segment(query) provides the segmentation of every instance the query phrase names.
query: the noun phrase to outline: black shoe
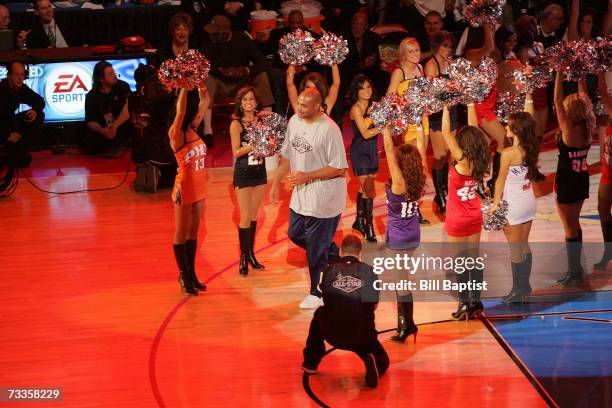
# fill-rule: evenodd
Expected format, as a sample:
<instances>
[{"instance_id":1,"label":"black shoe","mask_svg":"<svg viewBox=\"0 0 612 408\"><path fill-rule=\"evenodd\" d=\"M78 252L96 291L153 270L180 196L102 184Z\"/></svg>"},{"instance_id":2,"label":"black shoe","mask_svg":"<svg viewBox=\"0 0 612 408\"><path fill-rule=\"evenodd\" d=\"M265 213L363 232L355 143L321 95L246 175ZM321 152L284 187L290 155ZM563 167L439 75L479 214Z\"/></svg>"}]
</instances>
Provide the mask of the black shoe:
<instances>
[{"instance_id":1,"label":"black shoe","mask_svg":"<svg viewBox=\"0 0 612 408\"><path fill-rule=\"evenodd\" d=\"M430 223L430 221L424 218L421 212L420 208L418 208L417 211L417 217L419 224L424 225L429 225Z\"/></svg>"},{"instance_id":2,"label":"black shoe","mask_svg":"<svg viewBox=\"0 0 612 408\"><path fill-rule=\"evenodd\" d=\"M198 291L197 291L189 280L186 279L183 272L181 272L178 279L182 292L185 296L196 296L198 295Z\"/></svg>"},{"instance_id":3,"label":"black shoe","mask_svg":"<svg viewBox=\"0 0 612 408\"><path fill-rule=\"evenodd\" d=\"M418 327L416 325L412 324L412 325L408 327L408 326L404 325L400 328L399 333L391 337L390 340L397 342L399 342L404 343L407 337L411 336L409 335L414 335L414 342L416 345L416 339L418 331Z\"/></svg>"},{"instance_id":4,"label":"black shoe","mask_svg":"<svg viewBox=\"0 0 612 408\"><path fill-rule=\"evenodd\" d=\"M378 384L378 372L374 356L371 354L367 354L363 359L365 366L366 370L365 381L367 386L372 388L376 388Z\"/></svg>"},{"instance_id":5,"label":"black shoe","mask_svg":"<svg viewBox=\"0 0 612 408\"><path fill-rule=\"evenodd\" d=\"M435 194L434 201L439 211L443 216L446 212L446 198L444 182L445 181L443 173L444 169L436 170L432 170L432 177L435 190Z\"/></svg>"},{"instance_id":6,"label":"black shoe","mask_svg":"<svg viewBox=\"0 0 612 408\"><path fill-rule=\"evenodd\" d=\"M515 303L526 303L532 291L529 280L531 269L531 254L528 254L525 260L520 263L512 263L513 286L509 294L502 298L502 302L506 304Z\"/></svg>"},{"instance_id":7,"label":"black shoe","mask_svg":"<svg viewBox=\"0 0 612 408\"><path fill-rule=\"evenodd\" d=\"M566 238L566 248L568 263L568 270L563 278L556 281L561 286L570 286L570 285L582 283L583 279L583 269L581 265L582 237L582 231L578 229L578 237Z\"/></svg>"},{"instance_id":8,"label":"black shoe","mask_svg":"<svg viewBox=\"0 0 612 408\"><path fill-rule=\"evenodd\" d=\"M474 302L469 303L469 314L470 314L469 318L474 319L478 319L482 317L482 315L484 308L482 302L478 301Z\"/></svg>"},{"instance_id":9,"label":"black shoe","mask_svg":"<svg viewBox=\"0 0 612 408\"><path fill-rule=\"evenodd\" d=\"M240 257L239 270L239 275L243 277L247 277L248 275L248 264L247 255L243 253Z\"/></svg>"},{"instance_id":10,"label":"black shoe","mask_svg":"<svg viewBox=\"0 0 612 408\"><path fill-rule=\"evenodd\" d=\"M208 288L202 283L201 283L197 277L195 270L195 261L197 250L197 240L186 240L185 245L185 249L188 263L187 267L190 269L189 274L190 280L194 288L200 291L204 291Z\"/></svg>"},{"instance_id":11,"label":"black shoe","mask_svg":"<svg viewBox=\"0 0 612 408\"><path fill-rule=\"evenodd\" d=\"M451 314L451 315L454 320L469 320L471 312L469 303L465 302L460 302L456 311Z\"/></svg>"},{"instance_id":12,"label":"black shoe","mask_svg":"<svg viewBox=\"0 0 612 408\"><path fill-rule=\"evenodd\" d=\"M247 255L250 249L249 247L250 233L250 227L246 228L239 228L239 239L241 255L240 254L239 271L240 276L245 277L248 275L248 259Z\"/></svg>"},{"instance_id":13,"label":"black shoe","mask_svg":"<svg viewBox=\"0 0 612 408\"><path fill-rule=\"evenodd\" d=\"M568 270L563 278L557 280L557 284L563 287L567 286L578 285L582 284L584 280L583 274L583 270L581 269L577 272Z\"/></svg>"},{"instance_id":14,"label":"black shoe","mask_svg":"<svg viewBox=\"0 0 612 408\"><path fill-rule=\"evenodd\" d=\"M249 235L249 243L248 241L249 250L247 254L247 260L253 268L258 269L264 269L265 267L263 264L259 263L255 257L254 250L254 243L256 231L256 227L257 221L251 221Z\"/></svg>"}]
</instances>

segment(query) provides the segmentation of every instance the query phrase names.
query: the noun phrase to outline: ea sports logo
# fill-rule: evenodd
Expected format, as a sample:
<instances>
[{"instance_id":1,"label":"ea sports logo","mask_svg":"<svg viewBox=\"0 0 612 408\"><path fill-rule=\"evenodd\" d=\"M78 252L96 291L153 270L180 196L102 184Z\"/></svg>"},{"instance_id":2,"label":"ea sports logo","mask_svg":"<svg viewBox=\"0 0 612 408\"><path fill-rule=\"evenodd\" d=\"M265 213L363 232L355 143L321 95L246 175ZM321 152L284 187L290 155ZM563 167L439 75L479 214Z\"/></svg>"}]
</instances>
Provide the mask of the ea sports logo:
<instances>
[{"instance_id":1,"label":"ea sports logo","mask_svg":"<svg viewBox=\"0 0 612 408\"><path fill-rule=\"evenodd\" d=\"M50 108L63 115L76 115L84 112L85 98L90 88L91 80L91 76L90 72L78 64L61 66L50 72L46 79L45 90L45 98Z\"/></svg>"}]
</instances>

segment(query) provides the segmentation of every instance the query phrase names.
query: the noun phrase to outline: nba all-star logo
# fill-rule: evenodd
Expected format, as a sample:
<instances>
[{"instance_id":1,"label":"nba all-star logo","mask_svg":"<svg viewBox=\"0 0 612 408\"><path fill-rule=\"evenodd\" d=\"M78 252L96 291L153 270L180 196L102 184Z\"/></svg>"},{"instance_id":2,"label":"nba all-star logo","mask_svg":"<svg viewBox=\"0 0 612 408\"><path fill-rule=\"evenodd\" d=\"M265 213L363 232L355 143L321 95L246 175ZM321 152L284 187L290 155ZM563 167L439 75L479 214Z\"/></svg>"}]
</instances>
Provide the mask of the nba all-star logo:
<instances>
[{"instance_id":1,"label":"nba all-star logo","mask_svg":"<svg viewBox=\"0 0 612 408\"><path fill-rule=\"evenodd\" d=\"M291 143L293 148L300 153L305 153L311 151L312 151L312 147L305 138L299 135L294 137Z\"/></svg>"},{"instance_id":2,"label":"nba all-star logo","mask_svg":"<svg viewBox=\"0 0 612 408\"><path fill-rule=\"evenodd\" d=\"M350 293L362 287L364 283L359 279L349 275L344 276L340 273L337 278L333 283L332 286L337 289L341 290L347 293Z\"/></svg>"}]
</instances>

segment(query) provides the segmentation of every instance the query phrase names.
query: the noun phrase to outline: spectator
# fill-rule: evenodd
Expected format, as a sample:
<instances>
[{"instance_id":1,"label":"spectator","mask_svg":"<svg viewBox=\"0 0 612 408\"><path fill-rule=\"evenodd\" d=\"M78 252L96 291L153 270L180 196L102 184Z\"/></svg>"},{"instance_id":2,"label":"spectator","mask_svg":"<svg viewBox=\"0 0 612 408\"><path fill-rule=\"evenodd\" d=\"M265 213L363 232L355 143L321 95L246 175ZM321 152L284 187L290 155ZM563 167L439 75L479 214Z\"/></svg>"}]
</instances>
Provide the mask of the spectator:
<instances>
[{"instance_id":1,"label":"spectator","mask_svg":"<svg viewBox=\"0 0 612 408\"><path fill-rule=\"evenodd\" d=\"M92 88L86 96L85 107L85 118L87 130L83 140L83 147L86 153L90 154L107 153L114 154L119 146L120 139L127 137L127 128L119 128L129 118L126 114L120 115L131 91L127 83L118 79L111 64L106 61L100 61L95 65L92 76ZM121 136L117 137L120 129Z\"/></svg>"},{"instance_id":2,"label":"spectator","mask_svg":"<svg viewBox=\"0 0 612 408\"><path fill-rule=\"evenodd\" d=\"M403 25L408 31L411 37L421 40L426 37L424 25L425 16L431 11L435 11L441 15L443 19L446 15L445 6L445 0L399 0L399 8L396 13L393 13L397 18L392 21Z\"/></svg>"},{"instance_id":3,"label":"spectator","mask_svg":"<svg viewBox=\"0 0 612 408\"><path fill-rule=\"evenodd\" d=\"M564 12L561 6L553 3L545 7L537 28L538 30L539 39L543 44L545 48L548 48L560 41L563 35L560 29L564 23Z\"/></svg>"},{"instance_id":4,"label":"spectator","mask_svg":"<svg viewBox=\"0 0 612 408\"><path fill-rule=\"evenodd\" d=\"M18 46L23 49L25 44L28 48L64 48L69 47L60 29L54 19L54 8L50 0L34 0L33 5L35 13L37 17L30 29L22 32L24 33L18 37ZM25 36L25 43L22 41Z\"/></svg>"},{"instance_id":5,"label":"spectator","mask_svg":"<svg viewBox=\"0 0 612 408\"><path fill-rule=\"evenodd\" d=\"M0 3L0 30L9 30L10 28L10 12L8 8L4 3Z\"/></svg>"},{"instance_id":6,"label":"spectator","mask_svg":"<svg viewBox=\"0 0 612 408\"><path fill-rule=\"evenodd\" d=\"M323 273L320 286L325 304L315 312L311 323L306 346L303 352L304 358L302 368L306 373L315 374L319 364L325 353L325 341L339 349L352 351L358 355L365 364L366 372L365 379L366 385L373 388L377 386L379 377L385 373L389 365L389 358L382 345L378 340L375 325L375 312L380 294L374 288L374 282L377 278L373 271L372 267L360 261L362 245L360 239L353 234L344 238L342 245L342 259L331 264ZM358 291L345 286L348 279L359 287Z\"/></svg>"},{"instance_id":7,"label":"spectator","mask_svg":"<svg viewBox=\"0 0 612 408\"><path fill-rule=\"evenodd\" d=\"M271 202L278 202L278 191L280 182L291 169L289 180L293 188L290 207L288 236L295 244L306 250L310 277L310 292L299 305L303 309L315 309L322 305L321 294L317 287L321 273L327 265L330 259L338 256L338 249L333 240L346 200L347 189L345 174L348 167L341 131L334 121L322 112L322 101L320 93L315 89L307 89L299 95L297 113L289 120L286 137L281 150L281 160L270 193Z\"/></svg>"},{"instance_id":8,"label":"spectator","mask_svg":"<svg viewBox=\"0 0 612 408\"><path fill-rule=\"evenodd\" d=\"M253 41L244 33L237 31L232 31L229 19L222 15L216 15L209 24L205 26L205 30L210 34L211 42L204 44L203 49L205 55L210 61L212 68L210 74L206 80L206 84L212 102L217 98L225 98L235 95L237 90L247 84L253 85L261 98L261 103L264 110L269 110L274 103L274 99L266 71L268 67L268 63L265 57L259 50ZM204 129L205 137L212 137L211 109L207 109L204 116Z\"/></svg>"},{"instance_id":9,"label":"spectator","mask_svg":"<svg viewBox=\"0 0 612 408\"><path fill-rule=\"evenodd\" d=\"M232 29L239 31L246 31L248 28L250 13L253 9L261 7L260 2L248 0L244 0L240 2L236 1L210 0L181 0L181 6L182 10L191 16L195 24L195 34L198 36L204 34L203 29L204 25L209 23L214 15L223 15L231 20Z\"/></svg>"},{"instance_id":10,"label":"spectator","mask_svg":"<svg viewBox=\"0 0 612 408\"><path fill-rule=\"evenodd\" d=\"M348 43L349 53L346 59L340 66L343 89L341 95L345 94L351 81L359 74L363 74L372 80L374 86L379 94L384 94L387 88L389 81L389 73L380 69L380 57L379 53L380 37L375 33L369 30L368 18L366 14L359 12L354 15L351 21L350 29L346 34L346 38Z\"/></svg>"},{"instance_id":11,"label":"spectator","mask_svg":"<svg viewBox=\"0 0 612 408\"><path fill-rule=\"evenodd\" d=\"M431 42L434 35L439 32L443 30L444 26L443 21L441 14L436 11L429 11L425 17L424 22L425 36L419 40L422 48L421 51L421 61L424 62L429 59L433 55L431 49Z\"/></svg>"},{"instance_id":12,"label":"spectator","mask_svg":"<svg viewBox=\"0 0 612 408\"><path fill-rule=\"evenodd\" d=\"M44 117L43 110L45 106L44 99L30 88L24 82L27 77L27 70L23 63L16 61L7 64L7 77L0 82L0 142L4 144L13 164L17 167L27 167L31 161L31 155L27 148L37 144L41 133L41 127ZM29 105L30 109L19 113L15 113L21 104Z\"/></svg>"},{"instance_id":13,"label":"spectator","mask_svg":"<svg viewBox=\"0 0 612 408\"><path fill-rule=\"evenodd\" d=\"M140 64L134 74L138 90L130 95L127 108L132 121L139 124L137 135L134 139L132 151L132 161L138 165L143 164L149 164L157 168L158 176L155 190L173 186L178 166L167 135L169 124L169 112L173 110L174 98L171 93L166 92L157 78L155 66Z\"/></svg>"}]
</instances>

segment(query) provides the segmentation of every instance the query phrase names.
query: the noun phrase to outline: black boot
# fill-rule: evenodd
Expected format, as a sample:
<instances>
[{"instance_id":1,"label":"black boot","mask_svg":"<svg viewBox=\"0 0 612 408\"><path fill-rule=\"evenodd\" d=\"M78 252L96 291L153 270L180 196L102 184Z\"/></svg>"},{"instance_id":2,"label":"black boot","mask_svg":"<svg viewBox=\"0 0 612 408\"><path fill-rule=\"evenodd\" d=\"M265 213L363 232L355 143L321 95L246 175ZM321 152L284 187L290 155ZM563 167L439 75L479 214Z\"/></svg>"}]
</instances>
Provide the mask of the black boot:
<instances>
[{"instance_id":1,"label":"black boot","mask_svg":"<svg viewBox=\"0 0 612 408\"><path fill-rule=\"evenodd\" d=\"M464 290L460 290L458 296L459 294L459 302L457 310L451 315L454 320L469 320L470 315L469 294L468 289ZM466 269L464 272L460 274L456 273L456 282L460 284L462 283L467 284L469 277L469 273Z\"/></svg>"},{"instance_id":2,"label":"black boot","mask_svg":"<svg viewBox=\"0 0 612 408\"><path fill-rule=\"evenodd\" d=\"M522 263L512 263L513 271L513 288L509 294L502 299L504 303L508 304L513 303L525 303L532 290L529 281L531 272L532 260L532 254L528 253Z\"/></svg>"},{"instance_id":3,"label":"black boot","mask_svg":"<svg viewBox=\"0 0 612 408\"><path fill-rule=\"evenodd\" d=\"M429 225L430 223L430 221L424 218L421 212L420 207L418 207L417 210L417 217L419 224L424 225Z\"/></svg>"},{"instance_id":4,"label":"black boot","mask_svg":"<svg viewBox=\"0 0 612 408\"><path fill-rule=\"evenodd\" d=\"M253 268L258 269L264 269L265 266L258 262L254 254L254 244L256 233L256 229L257 221L251 221L250 228L249 239L248 243L249 247L247 255L247 260Z\"/></svg>"},{"instance_id":5,"label":"black boot","mask_svg":"<svg viewBox=\"0 0 612 408\"><path fill-rule=\"evenodd\" d=\"M446 211L446 197L444 197L443 183L444 181L442 174L443 170L432 169L432 178L435 190L435 194L434 201L440 213L444 215Z\"/></svg>"},{"instance_id":6,"label":"black boot","mask_svg":"<svg viewBox=\"0 0 612 408\"><path fill-rule=\"evenodd\" d=\"M581 235L581 230L578 230L578 237L575 237L566 239L566 247L568 263L568 270L563 278L557 280L557 283L562 286L567 286L576 283L582 282L583 278L583 271L580 260L582 248Z\"/></svg>"},{"instance_id":7,"label":"black boot","mask_svg":"<svg viewBox=\"0 0 612 408\"><path fill-rule=\"evenodd\" d=\"M501 154L500 153L496 151L494 155L493 162L491 179L487 182L487 185L490 191L491 197L494 197L495 189L495 185L498 175L499 175L500 165Z\"/></svg>"},{"instance_id":8,"label":"black boot","mask_svg":"<svg viewBox=\"0 0 612 408\"><path fill-rule=\"evenodd\" d=\"M404 321L403 312L399 302L400 301L396 302L397 306L397 326L396 333L399 334L402 328L405 324Z\"/></svg>"},{"instance_id":9,"label":"black boot","mask_svg":"<svg viewBox=\"0 0 612 408\"><path fill-rule=\"evenodd\" d=\"M407 337L414 334L414 341L416 344L416 336L418 331L418 327L414 324L413 315L413 309L414 307L412 294L404 296L398 296L397 300L398 302L398 306L401 311L402 317L402 325L398 329L398 334L391 337L390 340L404 343Z\"/></svg>"},{"instance_id":10,"label":"black boot","mask_svg":"<svg viewBox=\"0 0 612 408\"><path fill-rule=\"evenodd\" d=\"M185 245L188 263L188 267L191 269L191 273L190 273L193 286L200 291L204 291L208 288L198 280L197 275L195 269L195 261L197 250L197 240L186 240Z\"/></svg>"},{"instance_id":11,"label":"black boot","mask_svg":"<svg viewBox=\"0 0 612 408\"><path fill-rule=\"evenodd\" d=\"M480 318L482 314L484 307L481 301L481 290L475 290L477 289L471 291L470 314L470 318ZM476 268L470 270L470 277L472 281L476 284L482 284L483 280L484 270Z\"/></svg>"},{"instance_id":12,"label":"black boot","mask_svg":"<svg viewBox=\"0 0 612 408\"><path fill-rule=\"evenodd\" d=\"M600 270L606 270L609 262L612 258L612 220L602 224L602 231L604 239L604 252L602 258L598 263L594 264L594 268Z\"/></svg>"},{"instance_id":13,"label":"black boot","mask_svg":"<svg viewBox=\"0 0 612 408\"><path fill-rule=\"evenodd\" d=\"M180 284L183 294L187 296L198 296L198 291L194 288L190 274L190 269L187 265L187 256L186 251L185 244L174 244L173 247L175 257L177 265L179 269L179 276L178 280Z\"/></svg>"},{"instance_id":14,"label":"black boot","mask_svg":"<svg viewBox=\"0 0 612 408\"><path fill-rule=\"evenodd\" d=\"M448 196L448 178L449 168L448 161L446 161L441 171L441 180L440 187L442 191L442 200L444 204L444 209L446 209L446 205Z\"/></svg>"},{"instance_id":15,"label":"black boot","mask_svg":"<svg viewBox=\"0 0 612 408\"><path fill-rule=\"evenodd\" d=\"M373 198L366 198L362 200L364 200L365 206L364 211L365 209L365 237L368 242L373 242L373 243L377 242L376 233L375 235L373 224Z\"/></svg>"},{"instance_id":16,"label":"black boot","mask_svg":"<svg viewBox=\"0 0 612 408\"><path fill-rule=\"evenodd\" d=\"M250 231L250 227L246 228L239 228L239 237L241 256L240 254L239 272L240 276L245 277L248 275L248 257L249 245Z\"/></svg>"},{"instance_id":17,"label":"black boot","mask_svg":"<svg viewBox=\"0 0 612 408\"><path fill-rule=\"evenodd\" d=\"M481 180L477 185L476 192L481 199L483 200L487 198L487 194L485 189L484 184Z\"/></svg>"},{"instance_id":18,"label":"black boot","mask_svg":"<svg viewBox=\"0 0 612 408\"><path fill-rule=\"evenodd\" d=\"M352 226L352 228L359 232L365 236L365 207L364 209L365 204L362 197L364 195L358 191L356 201L356 212L357 210L356 218Z\"/></svg>"}]
</instances>

